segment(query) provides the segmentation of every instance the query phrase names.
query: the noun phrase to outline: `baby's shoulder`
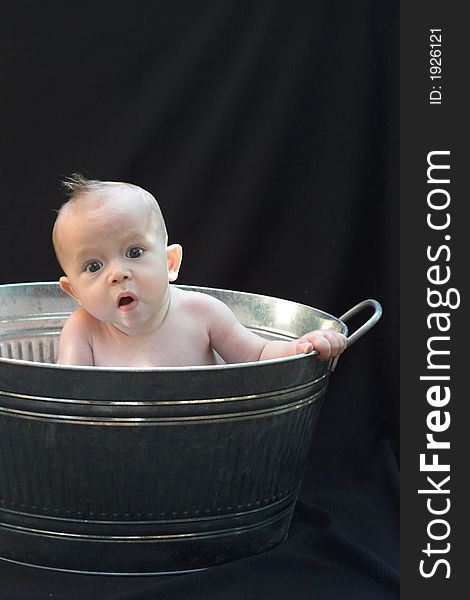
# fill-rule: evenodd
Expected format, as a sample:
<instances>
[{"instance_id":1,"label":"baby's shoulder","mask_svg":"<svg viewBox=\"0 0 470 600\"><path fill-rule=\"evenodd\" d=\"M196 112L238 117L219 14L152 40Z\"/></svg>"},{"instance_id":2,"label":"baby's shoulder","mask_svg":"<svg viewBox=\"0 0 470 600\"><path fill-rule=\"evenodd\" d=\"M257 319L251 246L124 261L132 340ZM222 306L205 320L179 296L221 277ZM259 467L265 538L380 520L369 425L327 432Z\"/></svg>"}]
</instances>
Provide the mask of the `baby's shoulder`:
<instances>
[{"instance_id":1,"label":"baby's shoulder","mask_svg":"<svg viewBox=\"0 0 470 600\"><path fill-rule=\"evenodd\" d=\"M225 309L226 307L222 302L211 295L190 290L183 290L179 288L172 288L172 299L176 300L175 304L176 304L179 311L198 317L208 317Z\"/></svg>"},{"instance_id":2,"label":"baby's shoulder","mask_svg":"<svg viewBox=\"0 0 470 600\"><path fill-rule=\"evenodd\" d=\"M82 337L90 335L96 329L97 321L88 311L82 307L80 307L69 316L63 328L63 332L70 334L77 334Z\"/></svg>"}]
</instances>

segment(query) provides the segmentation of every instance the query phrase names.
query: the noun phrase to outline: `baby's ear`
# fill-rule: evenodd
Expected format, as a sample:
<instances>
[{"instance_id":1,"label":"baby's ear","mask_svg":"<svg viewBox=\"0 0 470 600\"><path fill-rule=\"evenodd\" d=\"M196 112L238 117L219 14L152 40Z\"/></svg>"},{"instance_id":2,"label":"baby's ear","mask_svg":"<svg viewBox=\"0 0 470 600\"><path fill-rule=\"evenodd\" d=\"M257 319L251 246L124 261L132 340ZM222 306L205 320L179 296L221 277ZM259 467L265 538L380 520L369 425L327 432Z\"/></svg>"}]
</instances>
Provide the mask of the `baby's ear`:
<instances>
[{"instance_id":1,"label":"baby's ear","mask_svg":"<svg viewBox=\"0 0 470 600\"><path fill-rule=\"evenodd\" d=\"M177 279L182 260L182 249L181 245L177 244L173 244L167 247L167 253L168 275L169 281L173 282Z\"/></svg>"},{"instance_id":2,"label":"baby's ear","mask_svg":"<svg viewBox=\"0 0 470 600\"><path fill-rule=\"evenodd\" d=\"M59 282L60 288L66 293L79 303L80 303L79 299L75 293L69 282L68 277L64 276L61 276Z\"/></svg>"}]
</instances>

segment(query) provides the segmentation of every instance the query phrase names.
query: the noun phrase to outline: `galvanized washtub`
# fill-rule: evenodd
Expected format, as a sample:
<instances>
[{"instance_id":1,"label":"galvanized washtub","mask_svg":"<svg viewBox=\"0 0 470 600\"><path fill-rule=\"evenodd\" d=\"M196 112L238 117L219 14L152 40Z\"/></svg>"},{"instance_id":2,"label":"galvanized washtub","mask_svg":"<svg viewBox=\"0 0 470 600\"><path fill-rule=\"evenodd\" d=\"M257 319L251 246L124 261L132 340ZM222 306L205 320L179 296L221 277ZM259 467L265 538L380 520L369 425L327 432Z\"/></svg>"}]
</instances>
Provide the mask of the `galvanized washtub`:
<instances>
[{"instance_id":1,"label":"galvanized washtub","mask_svg":"<svg viewBox=\"0 0 470 600\"><path fill-rule=\"evenodd\" d=\"M316 360L314 354L254 363L200 367L142 369L65 367L54 365L58 338L63 322L77 305L53 283L0 285L0 559L46 568L77 572L131 575L182 572L211 566L267 550L285 540L300 487L312 433L333 365ZM372 317L347 339L349 346L377 322L382 310L375 300L365 300L338 319L315 308L271 297L225 290L187 287L222 299L246 326L270 339L293 339L312 329L331 328L347 334L346 320L367 306L373 309Z\"/></svg>"}]
</instances>

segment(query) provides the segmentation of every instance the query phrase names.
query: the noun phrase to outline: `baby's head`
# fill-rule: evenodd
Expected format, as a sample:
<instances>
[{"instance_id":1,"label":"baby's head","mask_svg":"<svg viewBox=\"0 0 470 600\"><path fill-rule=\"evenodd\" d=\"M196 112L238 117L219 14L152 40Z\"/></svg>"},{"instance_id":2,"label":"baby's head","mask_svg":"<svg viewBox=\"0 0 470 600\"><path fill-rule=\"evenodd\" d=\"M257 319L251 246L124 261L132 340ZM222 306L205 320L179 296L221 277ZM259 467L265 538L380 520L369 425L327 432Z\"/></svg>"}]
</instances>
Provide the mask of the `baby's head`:
<instances>
[{"instance_id":1,"label":"baby's head","mask_svg":"<svg viewBox=\"0 0 470 600\"><path fill-rule=\"evenodd\" d=\"M143 225L152 221L156 232L162 243L166 245L168 237L162 213L157 201L150 193L138 186L128 183L122 182L91 180L85 178L79 174L74 174L63 181L64 188L67 190L69 198L58 211L52 234L53 244L57 258L64 271L67 272L65 266L70 248L70 239L68 235L69 226L75 227L78 221L87 214L95 213L95 219L102 219L105 224L112 218L113 212L124 206L131 212L144 216Z\"/></svg>"},{"instance_id":2,"label":"baby's head","mask_svg":"<svg viewBox=\"0 0 470 600\"><path fill-rule=\"evenodd\" d=\"M114 322L114 318L105 307L110 300L112 308L116 308L116 296L127 290L140 306L140 313L144 304L151 305L153 295L157 304L168 291L168 282L176 280L183 252L178 244L167 246L167 232L159 205L151 194L138 186L129 183L89 180L79 175L74 175L63 182L70 193L69 200L59 209L53 231L53 243L57 258L66 275L60 279L61 287L98 319ZM126 317L129 322L132 312L130 303L125 310L118 310L118 317ZM103 311L99 305L100 301L103 305Z\"/></svg>"}]
</instances>

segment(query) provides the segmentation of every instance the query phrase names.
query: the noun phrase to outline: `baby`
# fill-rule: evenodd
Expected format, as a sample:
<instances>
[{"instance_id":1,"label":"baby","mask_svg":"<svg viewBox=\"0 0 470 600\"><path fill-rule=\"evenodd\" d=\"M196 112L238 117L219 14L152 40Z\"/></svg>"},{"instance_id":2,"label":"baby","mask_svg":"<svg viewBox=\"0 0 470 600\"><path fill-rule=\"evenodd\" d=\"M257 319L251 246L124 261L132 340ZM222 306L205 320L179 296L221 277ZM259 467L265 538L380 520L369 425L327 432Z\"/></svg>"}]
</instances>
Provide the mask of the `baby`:
<instances>
[{"instance_id":1,"label":"baby","mask_svg":"<svg viewBox=\"0 0 470 600\"><path fill-rule=\"evenodd\" d=\"M177 279L182 259L182 247L177 244L167 245L167 231L158 203L150 193L139 187L128 183L94 181L75 175L65 182L71 193L70 198L59 211L53 230L53 242L58 260L66 275L60 278L60 287L81 305L67 320L60 335L58 364L124 367L163 367L209 365L217 364L221 359L227 363L239 363L291 356L317 350L319 360L326 360L338 355L346 348L346 336L330 330L312 331L293 341L267 341L244 327L225 304L207 294L184 290L168 285Z\"/></svg>"}]
</instances>

